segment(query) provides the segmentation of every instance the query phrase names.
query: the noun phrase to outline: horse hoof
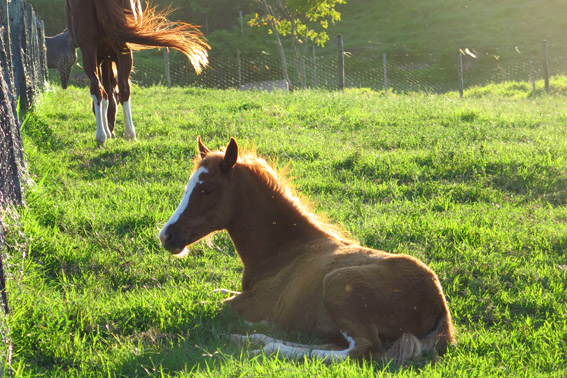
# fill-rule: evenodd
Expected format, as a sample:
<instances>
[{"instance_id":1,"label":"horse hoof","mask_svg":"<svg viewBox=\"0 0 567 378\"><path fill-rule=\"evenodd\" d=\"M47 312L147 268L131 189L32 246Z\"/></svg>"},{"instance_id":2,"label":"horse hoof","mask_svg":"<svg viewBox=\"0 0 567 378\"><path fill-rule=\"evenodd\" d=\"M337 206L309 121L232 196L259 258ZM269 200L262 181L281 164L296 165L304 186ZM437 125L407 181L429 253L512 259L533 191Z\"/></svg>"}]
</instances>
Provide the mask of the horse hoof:
<instances>
[{"instance_id":1,"label":"horse hoof","mask_svg":"<svg viewBox=\"0 0 567 378\"><path fill-rule=\"evenodd\" d=\"M133 135L129 135L125 134L125 140L131 140L135 142L137 142L137 138L135 134Z\"/></svg>"}]
</instances>

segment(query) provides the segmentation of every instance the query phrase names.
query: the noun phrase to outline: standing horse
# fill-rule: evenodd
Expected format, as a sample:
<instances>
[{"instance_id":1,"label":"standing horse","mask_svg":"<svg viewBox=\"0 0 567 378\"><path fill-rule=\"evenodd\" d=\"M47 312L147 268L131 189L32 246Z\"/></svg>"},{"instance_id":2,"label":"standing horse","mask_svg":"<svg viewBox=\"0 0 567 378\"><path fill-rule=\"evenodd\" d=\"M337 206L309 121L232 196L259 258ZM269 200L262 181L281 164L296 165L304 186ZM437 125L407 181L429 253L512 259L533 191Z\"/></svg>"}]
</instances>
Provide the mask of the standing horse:
<instances>
[{"instance_id":1,"label":"standing horse","mask_svg":"<svg viewBox=\"0 0 567 378\"><path fill-rule=\"evenodd\" d=\"M129 78L132 68L132 49L144 49L158 47L170 47L181 51L189 60L198 74L208 63L207 54L208 45L201 34L193 25L182 22L173 23L166 20L169 10L159 12L149 3L143 13L139 0L66 0L66 22L73 39L82 52L84 70L90 81L90 91L93 101L97 127L96 139L99 144L103 144L112 135L107 118L109 103L113 90L113 80L118 88L118 100L123 106L126 139L136 139L136 134L132 120L130 101L130 89ZM108 79L113 73L112 64L116 65L117 75L115 79Z\"/></svg>"},{"instance_id":2,"label":"standing horse","mask_svg":"<svg viewBox=\"0 0 567 378\"><path fill-rule=\"evenodd\" d=\"M442 350L455 339L450 313L439 281L435 273L419 260L408 255L388 253L363 247L344 237L332 226L327 225L305 210L286 184L264 160L251 154L239 154L237 144L233 138L224 152L208 150L198 138L199 152L196 169L189 180L181 204L160 232L159 237L165 249L174 254L187 253L186 246L217 230L227 230L243 263L242 292L226 301L247 321L271 321L290 331L302 331L333 342L332 347L290 344L261 335L251 335L248 340L263 343L265 352L279 351L281 355L292 357L309 356L333 361L346 358L379 357L386 359L407 360L418 357L423 351ZM246 336L234 336L238 340L246 340Z\"/></svg>"}]
</instances>

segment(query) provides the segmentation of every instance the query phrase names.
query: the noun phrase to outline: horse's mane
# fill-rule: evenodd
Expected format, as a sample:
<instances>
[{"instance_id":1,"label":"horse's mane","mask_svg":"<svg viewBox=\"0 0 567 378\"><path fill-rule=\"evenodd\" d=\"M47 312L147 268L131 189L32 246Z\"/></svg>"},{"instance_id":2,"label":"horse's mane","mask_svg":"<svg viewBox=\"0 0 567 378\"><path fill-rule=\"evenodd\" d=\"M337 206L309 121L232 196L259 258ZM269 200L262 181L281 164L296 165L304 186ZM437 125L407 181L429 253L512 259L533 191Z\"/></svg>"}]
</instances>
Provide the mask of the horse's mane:
<instances>
[{"instance_id":1,"label":"horse's mane","mask_svg":"<svg viewBox=\"0 0 567 378\"><path fill-rule=\"evenodd\" d=\"M348 232L341 227L332 223L323 216L318 215L313 212L308 201L298 195L294 187L292 178L290 175L290 162L280 169L277 168L277 159L269 162L264 158L258 155L255 146L249 148L246 144L243 148L239 147L239 155L237 164L245 168L251 172L263 182L273 191L283 196L293 207L310 221L317 228L338 241L346 245L357 244L357 242L350 238ZM197 157L196 164L201 160ZM223 147L220 151L224 151Z\"/></svg>"}]
</instances>

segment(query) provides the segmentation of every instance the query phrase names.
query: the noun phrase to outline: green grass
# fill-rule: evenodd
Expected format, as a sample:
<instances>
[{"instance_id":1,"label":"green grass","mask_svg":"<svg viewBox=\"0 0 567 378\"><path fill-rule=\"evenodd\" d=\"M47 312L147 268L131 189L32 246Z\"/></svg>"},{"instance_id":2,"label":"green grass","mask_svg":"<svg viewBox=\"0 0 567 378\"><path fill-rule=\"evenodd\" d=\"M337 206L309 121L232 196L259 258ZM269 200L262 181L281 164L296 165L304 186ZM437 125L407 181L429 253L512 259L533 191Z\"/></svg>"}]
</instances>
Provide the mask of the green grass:
<instances>
[{"instance_id":1,"label":"green grass","mask_svg":"<svg viewBox=\"0 0 567 378\"><path fill-rule=\"evenodd\" d=\"M125 142L121 136L96 149L94 118L90 109L90 97L85 88L54 89L45 95L22 128L31 182L26 189L26 208L16 209L6 216L8 289L12 313L3 324L15 349L11 365L16 376L188 376L219 377L272 376L372 377L376 376L425 377L474 376L565 376L567 372L567 143L565 95L530 97L530 86L506 85L468 90L463 100L456 94L434 95L420 94L387 96L366 90L338 92L248 93L180 88L133 88L133 109L139 143ZM277 161L280 168L290 161L297 191L312 204L313 209L340 224L364 245L419 257L438 273L448 299L458 334L458 344L437 360L425 359L403 366L349 361L328 366L315 361L282 361L273 356L251 356L248 349L230 344L229 333L249 331L240 318L223 307L213 288L240 289L241 264L227 235L221 232L193 246L189 258L176 260L160 247L156 234L177 206L193 165L198 134L210 148L224 146L232 135L241 143L256 144L260 154ZM269 326L267 332L292 340L305 339L304 335L289 334ZM563 88L565 80L557 77L552 84ZM3 346L2 359L5 372L7 348ZM122 119L119 115L118 134L123 134Z\"/></svg>"}]
</instances>

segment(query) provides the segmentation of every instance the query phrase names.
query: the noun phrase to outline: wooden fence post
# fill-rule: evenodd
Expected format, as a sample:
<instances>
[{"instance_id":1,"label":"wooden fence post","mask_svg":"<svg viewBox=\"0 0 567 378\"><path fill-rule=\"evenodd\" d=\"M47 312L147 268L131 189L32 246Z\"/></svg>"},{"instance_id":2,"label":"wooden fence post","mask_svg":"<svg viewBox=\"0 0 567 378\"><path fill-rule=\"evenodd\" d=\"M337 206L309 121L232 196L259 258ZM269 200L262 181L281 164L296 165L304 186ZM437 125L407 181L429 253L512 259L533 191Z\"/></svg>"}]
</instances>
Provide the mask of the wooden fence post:
<instances>
[{"instance_id":1,"label":"wooden fence post","mask_svg":"<svg viewBox=\"0 0 567 378\"><path fill-rule=\"evenodd\" d=\"M462 52L459 48L458 53L458 70L459 90L460 98L463 98L464 94L464 82L463 67Z\"/></svg>"},{"instance_id":2,"label":"wooden fence post","mask_svg":"<svg viewBox=\"0 0 567 378\"><path fill-rule=\"evenodd\" d=\"M9 309L8 300L6 289L6 283L1 254L0 256L0 292L2 299L4 312L7 316L8 315L10 311Z\"/></svg>"},{"instance_id":3,"label":"wooden fence post","mask_svg":"<svg viewBox=\"0 0 567 378\"><path fill-rule=\"evenodd\" d=\"M388 93L388 84L387 65L387 58L386 53L383 53L383 62L384 80L384 88L385 94L387 97Z\"/></svg>"},{"instance_id":4,"label":"wooden fence post","mask_svg":"<svg viewBox=\"0 0 567 378\"><path fill-rule=\"evenodd\" d=\"M170 89L172 85L171 80L170 70L169 57L169 48L166 47L164 51L164 56L165 72L167 88Z\"/></svg>"},{"instance_id":5,"label":"wooden fence post","mask_svg":"<svg viewBox=\"0 0 567 378\"><path fill-rule=\"evenodd\" d=\"M345 79L344 68L344 55L343 38L342 34L337 34L338 46L338 89L342 91L344 88Z\"/></svg>"},{"instance_id":6,"label":"wooden fence post","mask_svg":"<svg viewBox=\"0 0 567 378\"><path fill-rule=\"evenodd\" d=\"M548 95L550 93L549 76L548 66L547 45L547 41L545 40L543 41L542 42L543 64L543 72L544 76L545 90Z\"/></svg>"}]
</instances>

